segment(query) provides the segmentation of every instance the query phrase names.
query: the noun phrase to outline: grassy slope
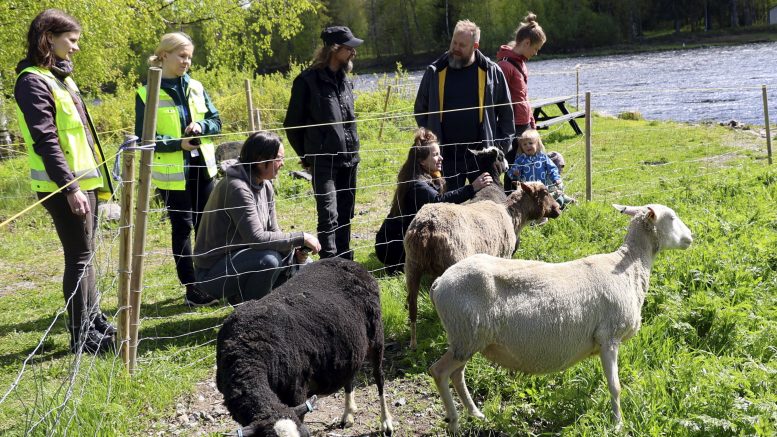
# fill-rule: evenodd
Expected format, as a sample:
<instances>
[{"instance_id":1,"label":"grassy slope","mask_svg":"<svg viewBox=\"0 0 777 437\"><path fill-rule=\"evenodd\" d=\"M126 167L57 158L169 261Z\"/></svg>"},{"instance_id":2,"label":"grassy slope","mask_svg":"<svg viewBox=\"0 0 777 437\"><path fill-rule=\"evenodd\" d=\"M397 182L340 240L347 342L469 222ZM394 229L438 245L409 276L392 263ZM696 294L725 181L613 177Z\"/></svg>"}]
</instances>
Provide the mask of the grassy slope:
<instances>
[{"instance_id":1,"label":"grassy slope","mask_svg":"<svg viewBox=\"0 0 777 437\"><path fill-rule=\"evenodd\" d=\"M622 397L626 429L636 435L768 435L776 432L777 414L777 314L775 298L777 214L772 208L777 192L777 176L751 146L765 143L747 132L716 127L598 118L594 119L594 202L582 202L544 227L525 229L518 257L554 261L569 260L597 252L612 251L621 243L627 220L607 205L614 202L631 204L662 203L672 206L695 233L695 245L687 251L659 254L643 313L643 330L620 350ZM215 362L213 341L217 327L230 308L189 310L182 305L182 287L178 286L168 249L169 228L157 210L150 215L138 374L130 380L113 357L72 361L61 316L16 388L0 408L0 433L22 434L42 418L34 433L74 431L112 435L143 434L153 420L170 416L176 399L206 375ZM464 429L472 431L501 431L510 434L550 434L600 435L610 429L609 396L597 359L591 359L564 372L545 376L514 375L475 357L466 374L476 401L482 403L488 422L465 420ZM13 383L24 359L36 346L61 306L61 250L44 211L39 207L0 232L0 276L4 295L0 300L0 395ZM388 208L393 182L412 135L399 127L413 124L407 118L386 125L382 140L377 140L378 121L365 121L360 127L364 149L354 233L357 259L372 270L381 267L372 254L372 238ZM401 355L393 365L410 378L420 377L445 349L445 336L425 295L420 298L419 350ZM315 229L315 211L308 183L283 177L280 182L278 207L284 229ZM568 160L566 179L570 191L582 200L585 189L583 141L564 125L544 136L547 148L562 151ZM376 271L382 287L386 335L393 341L407 342L403 277L386 278ZM100 286L104 294L104 310L113 314L117 309L115 279L116 227L105 227L99 256ZM0 167L3 193L15 200L0 205L0 215L6 217L31 199L25 191L24 161L5 161ZM357 103L363 120L382 110L382 95L361 95ZM75 363L81 368L69 394L67 376ZM395 101L389 110L407 111L408 101ZM268 126L278 121L265 117ZM287 169L297 167L291 158Z\"/></svg>"}]
</instances>

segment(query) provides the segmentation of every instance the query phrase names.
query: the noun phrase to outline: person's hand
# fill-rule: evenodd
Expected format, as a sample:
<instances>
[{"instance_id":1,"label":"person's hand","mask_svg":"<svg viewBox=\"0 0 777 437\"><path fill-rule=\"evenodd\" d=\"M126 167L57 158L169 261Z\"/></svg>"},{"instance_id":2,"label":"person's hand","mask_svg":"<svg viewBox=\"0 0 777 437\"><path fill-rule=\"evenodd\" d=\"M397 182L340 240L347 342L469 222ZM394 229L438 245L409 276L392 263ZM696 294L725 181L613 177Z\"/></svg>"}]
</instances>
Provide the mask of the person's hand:
<instances>
[{"instance_id":1,"label":"person's hand","mask_svg":"<svg viewBox=\"0 0 777 437\"><path fill-rule=\"evenodd\" d=\"M188 135L198 135L202 134L202 128L200 124L196 122L192 122L186 127L184 132Z\"/></svg>"},{"instance_id":2,"label":"person's hand","mask_svg":"<svg viewBox=\"0 0 777 437\"><path fill-rule=\"evenodd\" d=\"M321 250L321 246L319 241L316 236L308 233L303 233L304 239L303 246L309 248L313 254L317 254Z\"/></svg>"},{"instance_id":3,"label":"person's hand","mask_svg":"<svg viewBox=\"0 0 777 437\"><path fill-rule=\"evenodd\" d=\"M490 185L494 181L489 173L483 173L475 179L472 183L472 185L476 193L483 188Z\"/></svg>"},{"instance_id":4,"label":"person's hand","mask_svg":"<svg viewBox=\"0 0 777 437\"><path fill-rule=\"evenodd\" d=\"M181 138L181 148L186 151L190 151L198 149L201 146L197 145L190 144L190 141L194 138Z\"/></svg>"},{"instance_id":5,"label":"person's hand","mask_svg":"<svg viewBox=\"0 0 777 437\"><path fill-rule=\"evenodd\" d=\"M80 190L75 190L67 194L67 200L72 212L78 216L84 217L91 212L89 203L87 198L85 194Z\"/></svg>"},{"instance_id":6,"label":"person's hand","mask_svg":"<svg viewBox=\"0 0 777 437\"><path fill-rule=\"evenodd\" d=\"M311 165L305 161L304 157L302 158L300 158L300 165L303 169L309 173L311 173Z\"/></svg>"}]
</instances>

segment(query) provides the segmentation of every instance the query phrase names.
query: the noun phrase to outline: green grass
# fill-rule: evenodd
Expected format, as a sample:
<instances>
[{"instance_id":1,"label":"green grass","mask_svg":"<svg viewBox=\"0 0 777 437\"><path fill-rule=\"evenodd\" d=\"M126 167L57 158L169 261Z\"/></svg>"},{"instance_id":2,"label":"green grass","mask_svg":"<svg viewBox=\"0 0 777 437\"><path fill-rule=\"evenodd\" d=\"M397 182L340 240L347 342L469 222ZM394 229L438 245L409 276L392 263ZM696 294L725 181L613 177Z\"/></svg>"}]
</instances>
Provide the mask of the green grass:
<instances>
[{"instance_id":1,"label":"green grass","mask_svg":"<svg viewBox=\"0 0 777 437\"><path fill-rule=\"evenodd\" d=\"M745 132L709 125L692 125L597 117L593 121L593 201L585 202L584 140L565 125L542 134L546 147L566 155L566 190L581 201L543 227L526 227L517 258L563 261L618 248L628 220L608 204L662 203L673 207L696 235L690 250L661 253L657 258L643 312L643 329L621 348L620 371L625 431L633 435L773 435L777 430L777 272L777 173L765 164L764 141ZM0 406L0 435L21 435L35 426L31 434L146 435L154 422L173 416L176 401L209 375L215 363L214 334L230 308L188 310L182 303L183 289L177 282L169 249L169 227L158 210L149 217L138 372L130 378L114 357L82 358L71 390L68 378L75 363L67 348L68 339L61 314L8 398ZM608 392L598 359L589 359L563 372L542 376L515 375L476 356L466 369L469 387L489 420L464 419L463 430L474 435L501 432L511 435L602 435L612 432ZM0 392L2 396L20 373L22 362L38 345L61 306L61 248L46 213L39 207L0 230ZM409 117L386 121L382 137L378 139L379 120L365 121L359 126L363 147L354 231L357 260L370 269L380 268L372 249L374 233L387 213L397 170L412 139ZM428 281L419 300L419 348L392 357L393 378L424 379L426 370L446 349L445 335L427 298ZM312 231L315 226L315 209L309 183L284 176L280 180L278 207L282 228ZM381 287L387 341L399 341L406 350L408 335L403 276L388 277L376 271ZM35 199L27 192L25 160L19 159L0 162L0 217L7 218ZM97 264L105 312L116 314L117 226L103 225ZM262 82L254 91L267 99L263 107L283 107L289 84ZM383 93L361 94L356 104L363 120L383 111ZM388 110L407 115L412 102L393 98ZM279 121L268 113L263 119L271 127ZM284 170L298 168L293 157ZM435 430L443 433L442 415ZM238 104L224 112L238 114ZM234 89L213 94L229 96Z\"/></svg>"}]
</instances>

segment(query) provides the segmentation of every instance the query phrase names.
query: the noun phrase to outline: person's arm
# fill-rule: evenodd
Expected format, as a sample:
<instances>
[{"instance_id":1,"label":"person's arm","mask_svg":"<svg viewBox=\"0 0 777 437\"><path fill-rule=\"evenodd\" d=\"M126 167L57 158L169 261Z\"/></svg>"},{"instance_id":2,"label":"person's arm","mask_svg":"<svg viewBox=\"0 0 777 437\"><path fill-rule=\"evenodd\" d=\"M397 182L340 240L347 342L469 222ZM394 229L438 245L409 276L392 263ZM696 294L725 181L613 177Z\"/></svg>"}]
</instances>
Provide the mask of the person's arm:
<instances>
[{"instance_id":1,"label":"person's arm","mask_svg":"<svg viewBox=\"0 0 777 437\"><path fill-rule=\"evenodd\" d=\"M19 78L14 89L14 97L21 111L31 136L33 149L42 159L44 167L49 178L59 187L63 187L72 181L75 177L67 162L59 142L58 133L55 120L56 116L55 103L51 92L45 82L32 74L28 73ZM80 189L77 180L61 191L67 195Z\"/></svg>"},{"instance_id":2,"label":"person's arm","mask_svg":"<svg viewBox=\"0 0 777 437\"><path fill-rule=\"evenodd\" d=\"M560 188L562 182L560 174L557 167L553 162L553 161L546 156L545 161L546 171L550 176L550 180Z\"/></svg>"},{"instance_id":3,"label":"person's arm","mask_svg":"<svg viewBox=\"0 0 777 437\"><path fill-rule=\"evenodd\" d=\"M220 133L222 128L222 122L218 111L213 104L211 99L206 91L204 91L204 98L207 109L208 109L203 120L196 122L202 127L202 135L215 135Z\"/></svg>"},{"instance_id":4,"label":"person's arm","mask_svg":"<svg viewBox=\"0 0 777 437\"><path fill-rule=\"evenodd\" d=\"M494 103L500 106L495 106L496 122L496 132L494 132L494 139L496 144L506 153L510 150L512 139L515 134L514 115L512 104L504 104L512 102L505 77L500 68L495 65L494 84Z\"/></svg>"},{"instance_id":5,"label":"person's arm","mask_svg":"<svg viewBox=\"0 0 777 437\"><path fill-rule=\"evenodd\" d=\"M157 133L155 135L155 151L163 153L169 152L182 151L180 138L174 138L167 135L161 135ZM139 145L142 145L142 140L145 110L145 104L138 93L135 94L135 134L140 140Z\"/></svg>"},{"instance_id":6,"label":"person's arm","mask_svg":"<svg viewBox=\"0 0 777 437\"><path fill-rule=\"evenodd\" d=\"M437 190L427 183L420 181L414 181L411 190L408 194L411 205L415 208L415 211L419 210L422 206L428 203L438 203L442 202L455 203L461 203L474 197L475 192L474 187L470 184L464 186L458 189L440 194Z\"/></svg>"},{"instance_id":7,"label":"person's arm","mask_svg":"<svg viewBox=\"0 0 777 437\"><path fill-rule=\"evenodd\" d=\"M420 83L414 105L415 119L418 127L428 127L429 107L428 100L429 99L428 90L431 82L435 75L435 73L431 68L427 68Z\"/></svg>"},{"instance_id":8,"label":"person's arm","mask_svg":"<svg viewBox=\"0 0 777 437\"><path fill-rule=\"evenodd\" d=\"M304 128L296 128L296 126L302 126L306 125L308 107L310 100L310 93L307 84L300 74L293 81L289 103L283 125L286 129L286 135L289 143L300 158L303 159L305 154L304 145L304 139L305 133Z\"/></svg>"},{"instance_id":9,"label":"person's arm","mask_svg":"<svg viewBox=\"0 0 777 437\"><path fill-rule=\"evenodd\" d=\"M240 236L240 241L247 243L254 249L269 249L287 253L295 247L301 246L304 240L302 232L286 233L272 229L273 225L266 226L271 221L269 214L274 213L267 198L260 197L259 201L264 203L263 207L258 207L254 202L254 194L246 184L230 184L227 194L225 209L231 220L235 225ZM276 222L274 227L278 228Z\"/></svg>"}]
</instances>

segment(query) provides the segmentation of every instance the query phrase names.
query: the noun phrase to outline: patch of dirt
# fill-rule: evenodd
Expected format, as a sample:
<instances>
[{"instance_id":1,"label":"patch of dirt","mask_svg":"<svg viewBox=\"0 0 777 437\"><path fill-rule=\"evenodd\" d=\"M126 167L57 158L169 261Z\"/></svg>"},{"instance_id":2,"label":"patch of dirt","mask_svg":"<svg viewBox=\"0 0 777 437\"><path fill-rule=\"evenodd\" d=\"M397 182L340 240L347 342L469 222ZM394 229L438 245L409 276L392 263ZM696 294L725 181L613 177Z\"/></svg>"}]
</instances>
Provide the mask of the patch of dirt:
<instances>
[{"instance_id":1,"label":"patch of dirt","mask_svg":"<svg viewBox=\"0 0 777 437\"><path fill-rule=\"evenodd\" d=\"M233 432L240 426L232 420L223 402L223 397L216 387L214 375L196 385L196 392L181 399L176 405L176 410L165 419L154 424L144 435L166 436L173 435L200 436ZM387 380L384 387L393 421L395 436L444 434L443 409L437 393L430 381L424 377L413 377L408 379ZM354 389L357 408L354 426L344 429L339 426L345 401L342 390L331 396L318 399L315 411L305 416L305 422L314 436L340 437L351 436L380 435L380 405L376 387L372 381L371 375L366 368L357 375L358 387Z\"/></svg>"}]
</instances>

